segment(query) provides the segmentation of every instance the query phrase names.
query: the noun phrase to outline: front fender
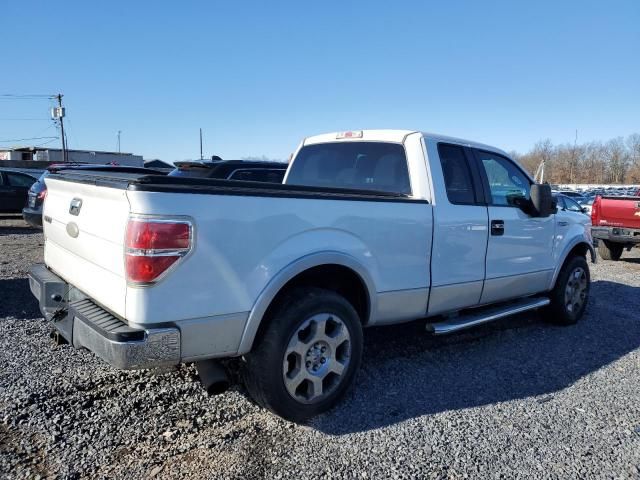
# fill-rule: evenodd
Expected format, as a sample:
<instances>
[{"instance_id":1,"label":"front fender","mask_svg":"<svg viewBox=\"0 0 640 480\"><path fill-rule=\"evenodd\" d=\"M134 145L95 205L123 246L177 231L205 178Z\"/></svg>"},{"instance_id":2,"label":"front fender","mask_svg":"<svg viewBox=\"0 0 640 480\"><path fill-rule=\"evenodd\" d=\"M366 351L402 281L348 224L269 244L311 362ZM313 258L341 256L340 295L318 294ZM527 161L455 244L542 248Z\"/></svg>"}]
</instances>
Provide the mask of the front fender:
<instances>
[{"instance_id":1,"label":"front fender","mask_svg":"<svg viewBox=\"0 0 640 480\"><path fill-rule=\"evenodd\" d=\"M553 289L557 280L559 273L567 258L573 249L580 245L584 245L584 246L590 254L592 263L597 263L597 258L596 253L592 243L592 239L587 234L572 238L563 248L560 255L558 257L558 261L555 268L549 290Z\"/></svg>"}]
</instances>

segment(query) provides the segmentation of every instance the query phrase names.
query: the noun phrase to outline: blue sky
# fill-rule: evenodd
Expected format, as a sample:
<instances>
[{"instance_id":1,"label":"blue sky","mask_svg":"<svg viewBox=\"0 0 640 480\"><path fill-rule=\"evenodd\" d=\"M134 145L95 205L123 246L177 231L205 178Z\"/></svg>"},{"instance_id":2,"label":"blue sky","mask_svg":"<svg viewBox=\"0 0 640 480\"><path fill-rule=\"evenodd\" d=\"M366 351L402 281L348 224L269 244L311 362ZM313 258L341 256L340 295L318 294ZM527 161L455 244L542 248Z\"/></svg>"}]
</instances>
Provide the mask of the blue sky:
<instances>
[{"instance_id":1,"label":"blue sky","mask_svg":"<svg viewBox=\"0 0 640 480\"><path fill-rule=\"evenodd\" d=\"M640 131L640 1L485 1L410 2L344 1L107 2L0 0L2 24L0 94L64 93L70 148L114 150L117 130L122 130L122 149L152 158L175 160L199 157L198 127L204 128L205 155L217 154L227 158L261 155L285 159L303 137L329 131L368 128L399 128L418 129L474 139L509 150L526 151L538 140L549 138L555 143L572 142L577 128L579 142L603 140ZM48 100L0 100L0 140L57 134L48 121Z\"/></svg>"}]
</instances>

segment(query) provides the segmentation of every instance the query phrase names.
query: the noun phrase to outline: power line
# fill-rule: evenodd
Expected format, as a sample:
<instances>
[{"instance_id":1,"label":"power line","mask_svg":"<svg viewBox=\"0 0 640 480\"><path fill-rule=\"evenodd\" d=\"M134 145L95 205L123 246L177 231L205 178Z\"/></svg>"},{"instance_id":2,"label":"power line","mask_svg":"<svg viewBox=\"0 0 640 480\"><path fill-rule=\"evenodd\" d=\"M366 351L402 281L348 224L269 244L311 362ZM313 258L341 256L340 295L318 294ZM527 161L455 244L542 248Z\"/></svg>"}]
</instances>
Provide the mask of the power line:
<instances>
[{"instance_id":1,"label":"power line","mask_svg":"<svg viewBox=\"0 0 640 480\"><path fill-rule=\"evenodd\" d=\"M52 99L56 97L56 95L44 94L0 94L0 98L5 99L34 99L45 98Z\"/></svg>"},{"instance_id":2,"label":"power line","mask_svg":"<svg viewBox=\"0 0 640 480\"><path fill-rule=\"evenodd\" d=\"M52 119L48 118L0 118L0 121L49 121Z\"/></svg>"},{"instance_id":3,"label":"power line","mask_svg":"<svg viewBox=\"0 0 640 480\"><path fill-rule=\"evenodd\" d=\"M56 136L43 136L41 137L32 137L26 138L14 139L0 140L0 143L6 143L24 141L34 140L47 139L57 139L60 137Z\"/></svg>"},{"instance_id":4,"label":"power line","mask_svg":"<svg viewBox=\"0 0 640 480\"><path fill-rule=\"evenodd\" d=\"M35 147L39 147L50 144L51 143L58 140L59 138L60 137L56 137L52 139L45 142L32 145L30 146Z\"/></svg>"},{"instance_id":5,"label":"power line","mask_svg":"<svg viewBox=\"0 0 640 480\"><path fill-rule=\"evenodd\" d=\"M0 140L0 143L8 143L22 141L35 140L44 139L59 138L59 136L54 137L50 136L42 136L42 134L55 127L55 124L50 124L50 125L36 133L31 137L19 139L4 140Z\"/></svg>"}]
</instances>

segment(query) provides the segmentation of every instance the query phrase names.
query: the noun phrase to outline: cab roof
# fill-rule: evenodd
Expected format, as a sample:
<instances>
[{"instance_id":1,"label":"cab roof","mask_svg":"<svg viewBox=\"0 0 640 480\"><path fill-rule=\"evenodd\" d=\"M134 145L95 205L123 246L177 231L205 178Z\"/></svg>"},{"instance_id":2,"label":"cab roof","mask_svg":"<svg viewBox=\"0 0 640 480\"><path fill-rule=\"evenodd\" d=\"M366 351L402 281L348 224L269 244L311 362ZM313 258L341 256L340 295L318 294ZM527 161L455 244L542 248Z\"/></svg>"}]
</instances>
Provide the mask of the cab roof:
<instances>
[{"instance_id":1,"label":"cab roof","mask_svg":"<svg viewBox=\"0 0 640 480\"><path fill-rule=\"evenodd\" d=\"M432 140L458 144L490 151L502 154L508 156L508 154L499 148L473 141L434 133L423 132L415 130L375 129L369 130L357 130L346 132L332 132L308 137L304 140L303 145L307 145L332 142L369 141L377 141L399 143L403 143L405 139L408 135L417 133L422 135L424 138Z\"/></svg>"}]
</instances>

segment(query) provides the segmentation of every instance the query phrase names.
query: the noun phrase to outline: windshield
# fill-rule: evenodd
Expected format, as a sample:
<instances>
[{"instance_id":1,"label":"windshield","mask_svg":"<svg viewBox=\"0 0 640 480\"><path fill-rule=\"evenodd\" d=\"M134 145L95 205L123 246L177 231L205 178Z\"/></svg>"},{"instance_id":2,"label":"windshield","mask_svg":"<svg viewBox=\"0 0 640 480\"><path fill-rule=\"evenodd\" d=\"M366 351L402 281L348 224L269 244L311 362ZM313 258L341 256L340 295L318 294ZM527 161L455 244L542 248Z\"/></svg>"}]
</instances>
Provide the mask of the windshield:
<instances>
[{"instance_id":1,"label":"windshield","mask_svg":"<svg viewBox=\"0 0 640 480\"><path fill-rule=\"evenodd\" d=\"M378 142L358 142L342 142L308 145L300 150L291 167L286 183L296 185L358 189L404 194L411 194L410 182L405 152L402 144Z\"/></svg>"}]
</instances>

